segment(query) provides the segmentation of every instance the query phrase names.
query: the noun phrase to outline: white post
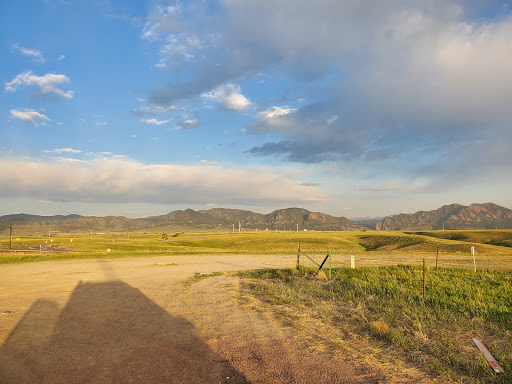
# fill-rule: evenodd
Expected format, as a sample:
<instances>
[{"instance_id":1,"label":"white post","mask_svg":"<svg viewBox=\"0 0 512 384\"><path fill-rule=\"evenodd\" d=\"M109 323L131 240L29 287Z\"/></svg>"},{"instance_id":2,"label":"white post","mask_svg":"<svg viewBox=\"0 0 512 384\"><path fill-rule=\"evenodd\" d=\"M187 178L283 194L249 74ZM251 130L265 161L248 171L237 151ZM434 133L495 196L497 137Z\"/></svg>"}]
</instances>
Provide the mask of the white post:
<instances>
[{"instance_id":1,"label":"white post","mask_svg":"<svg viewBox=\"0 0 512 384\"><path fill-rule=\"evenodd\" d=\"M474 246L471 246L471 252L473 256L474 268L475 273L476 271L476 265L475 254L475 250Z\"/></svg>"},{"instance_id":2,"label":"white post","mask_svg":"<svg viewBox=\"0 0 512 384\"><path fill-rule=\"evenodd\" d=\"M299 230L299 224L297 224L297 233Z\"/></svg>"},{"instance_id":3,"label":"white post","mask_svg":"<svg viewBox=\"0 0 512 384\"><path fill-rule=\"evenodd\" d=\"M354 269L355 269L355 256L353 255L351 255L351 268Z\"/></svg>"},{"instance_id":4,"label":"white post","mask_svg":"<svg viewBox=\"0 0 512 384\"><path fill-rule=\"evenodd\" d=\"M239 220L239 231L238 231L240 234L241 230L241 223Z\"/></svg>"}]
</instances>

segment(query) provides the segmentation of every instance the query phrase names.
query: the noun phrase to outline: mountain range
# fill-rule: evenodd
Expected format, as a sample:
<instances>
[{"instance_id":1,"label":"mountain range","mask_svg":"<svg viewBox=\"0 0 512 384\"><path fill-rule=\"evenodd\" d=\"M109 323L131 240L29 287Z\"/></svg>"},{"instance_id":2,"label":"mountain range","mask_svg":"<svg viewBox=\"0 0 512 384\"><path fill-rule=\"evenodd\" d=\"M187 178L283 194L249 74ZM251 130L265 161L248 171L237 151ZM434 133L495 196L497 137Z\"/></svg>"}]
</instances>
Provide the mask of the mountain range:
<instances>
[{"instance_id":1,"label":"mountain range","mask_svg":"<svg viewBox=\"0 0 512 384\"><path fill-rule=\"evenodd\" d=\"M111 232L134 231L157 231L161 232L186 229L209 230L231 230L238 231L240 224L241 230L334 230L365 230L365 227L344 217L336 217L318 212L313 212L300 208L290 208L277 210L269 214L265 215L248 211L235 209L213 208L215 209L195 211L191 209L173 211L165 215L134 219L130 219L123 216L110 216L104 217L72 215L42 216L23 214L0 216L0 232L7 233L10 224L16 227L17 233L43 233L51 228L51 231L68 232Z\"/></svg>"},{"instance_id":2,"label":"mountain range","mask_svg":"<svg viewBox=\"0 0 512 384\"><path fill-rule=\"evenodd\" d=\"M479 204L475 203L468 206L457 204L445 205L438 209L429 211L421 211L411 214L401 214L387 217L376 224L376 230L432 230L493 229L512 229L512 210L500 206L492 203Z\"/></svg>"},{"instance_id":3,"label":"mountain range","mask_svg":"<svg viewBox=\"0 0 512 384\"><path fill-rule=\"evenodd\" d=\"M410 214L400 214L379 219L361 218L352 221L344 217L337 217L318 212L313 212L300 208L290 208L277 210L265 215L245 210L218 208L197 211L190 209L174 211L164 215L133 219L122 216L108 216L104 217L92 216L68 215L44 216L21 214L0 216L0 233L8 233L10 223L14 226L17 234L42 234L49 230L63 232L113 232L136 231L168 232L183 230L207 230L238 231L239 223L242 230L358 230L373 229L386 231L393 230L486 229L512 229L512 210L490 203L479 204L475 203L468 206L457 204L446 205L436 210L418 212Z\"/></svg>"}]
</instances>

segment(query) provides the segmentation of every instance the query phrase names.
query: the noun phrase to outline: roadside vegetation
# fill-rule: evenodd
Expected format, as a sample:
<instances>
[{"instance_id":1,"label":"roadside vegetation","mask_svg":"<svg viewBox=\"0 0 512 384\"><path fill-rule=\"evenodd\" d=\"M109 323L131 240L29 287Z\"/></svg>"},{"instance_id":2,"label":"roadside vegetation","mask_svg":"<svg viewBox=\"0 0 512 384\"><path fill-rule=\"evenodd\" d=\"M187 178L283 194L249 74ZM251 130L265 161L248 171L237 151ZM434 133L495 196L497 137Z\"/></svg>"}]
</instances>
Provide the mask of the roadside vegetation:
<instances>
[{"instance_id":1,"label":"roadside vegetation","mask_svg":"<svg viewBox=\"0 0 512 384\"><path fill-rule=\"evenodd\" d=\"M314 327L314 320L329 326L310 343L323 343L335 350L350 354L354 357L369 359L385 364L392 361L395 366L413 366L442 382L473 383L512 383L512 272L484 270L479 272L464 269L430 268L427 273L425 297L422 296L422 267L399 265L378 268L336 268L332 270L332 280L312 277L314 269L303 267L298 271L294 269L282 270L260 270L240 273L247 283L248 290L265 303L289 325L299 328L303 326ZM505 370L505 374L495 374L481 353L472 342L473 336L482 341Z\"/></svg>"}]
</instances>

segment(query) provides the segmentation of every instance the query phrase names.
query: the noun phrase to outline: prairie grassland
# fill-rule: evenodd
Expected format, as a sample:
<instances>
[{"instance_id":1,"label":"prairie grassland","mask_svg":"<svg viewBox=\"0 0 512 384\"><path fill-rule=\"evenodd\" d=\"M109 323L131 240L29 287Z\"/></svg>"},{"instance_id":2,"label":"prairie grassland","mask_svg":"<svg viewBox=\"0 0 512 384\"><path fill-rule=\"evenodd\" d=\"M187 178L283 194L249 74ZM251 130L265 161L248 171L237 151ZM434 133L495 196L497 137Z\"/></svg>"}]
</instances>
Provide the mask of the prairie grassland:
<instances>
[{"instance_id":1,"label":"prairie grassland","mask_svg":"<svg viewBox=\"0 0 512 384\"><path fill-rule=\"evenodd\" d=\"M423 231L405 232L408 234L412 234L428 236L443 239L463 241L477 243L501 246L512 247L512 230L476 230L456 231L450 230L452 231Z\"/></svg>"},{"instance_id":2,"label":"prairie grassland","mask_svg":"<svg viewBox=\"0 0 512 384\"><path fill-rule=\"evenodd\" d=\"M310 277L315 269L303 267L299 270L265 270L241 272L239 276L248 279L247 288L294 327L310 327L316 321L328 326L315 337L314 343L330 344L332 353L341 350L355 358L371 359L375 364L387 364L391 361L397 366L414 366L440 382L477 383L511 383L512 376L512 271L481 271L476 273L470 270L441 268L428 270L425 297L422 299L422 267L398 265L389 267L341 268L332 269L332 281ZM495 374L471 340L475 336L484 343L505 370L505 374Z\"/></svg>"},{"instance_id":3,"label":"prairie grassland","mask_svg":"<svg viewBox=\"0 0 512 384\"><path fill-rule=\"evenodd\" d=\"M13 245L21 254L4 253L0 255L0 263L61 259L108 257L139 257L156 255L259 254L296 255L299 241L304 252L317 260L331 251L333 266L346 266L349 255L356 255L358 265L372 266L421 263L423 258L427 258L429 265L434 263L439 250L439 266L473 267L470 249L474 245L477 255L477 268L512 269L512 248L506 247L426 236L401 232L353 231L325 232L309 232L276 232L226 233L218 232L196 233L167 233L167 237L160 234L123 233L103 234L58 234L51 238L30 236L15 238ZM2 237L0 243L5 253L9 243L8 238ZM468 231L457 231L463 233Z\"/></svg>"}]
</instances>

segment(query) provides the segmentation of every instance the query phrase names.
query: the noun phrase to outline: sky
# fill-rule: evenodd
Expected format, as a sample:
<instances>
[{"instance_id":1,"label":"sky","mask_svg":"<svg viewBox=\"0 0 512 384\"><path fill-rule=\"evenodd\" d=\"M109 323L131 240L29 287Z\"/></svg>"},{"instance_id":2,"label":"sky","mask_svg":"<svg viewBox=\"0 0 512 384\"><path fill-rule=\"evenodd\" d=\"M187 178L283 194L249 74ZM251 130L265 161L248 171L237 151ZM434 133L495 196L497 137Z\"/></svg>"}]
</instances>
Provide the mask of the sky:
<instances>
[{"instance_id":1,"label":"sky","mask_svg":"<svg viewBox=\"0 0 512 384\"><path fill-rule=\"evenodd\" d=\"M279 208L298 207L344 217L371 217L434 209L446 204L495 203L512 209L512 1L498 0L371 1L367 0L205 0L173 1L83 0L3 0L0 5L0 215L19 213L145 217L182 209L236 208L268 213Z\"/></svg>"}]
</instances>

